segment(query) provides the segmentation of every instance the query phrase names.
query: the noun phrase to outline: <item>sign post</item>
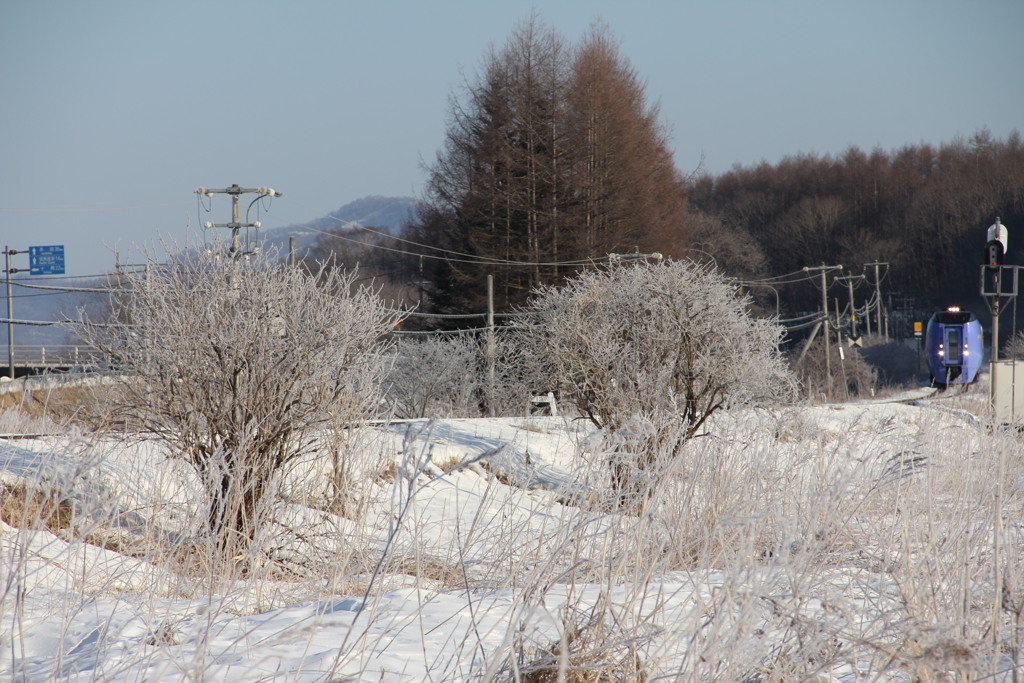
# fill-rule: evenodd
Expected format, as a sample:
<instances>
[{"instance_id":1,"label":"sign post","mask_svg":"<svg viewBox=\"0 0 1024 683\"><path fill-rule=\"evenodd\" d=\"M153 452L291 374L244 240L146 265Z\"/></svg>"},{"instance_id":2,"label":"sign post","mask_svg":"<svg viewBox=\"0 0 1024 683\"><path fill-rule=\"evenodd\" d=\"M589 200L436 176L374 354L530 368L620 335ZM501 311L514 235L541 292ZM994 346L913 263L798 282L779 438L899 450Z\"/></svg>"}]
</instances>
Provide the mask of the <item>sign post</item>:
<instances>
[{"instance_id":1,"label":"sign post","mask_svg":"<svg viewBox=\"0 0 1024 683\"><path fill-rule=\"evenodd\" d=\"M7 301L7 323L8 369L8 376L12 381L15 377L14 356L13 321L13 311L11 285L11 275L19 270L11 267L11 256L20 253L19 250L12 249L6 245L4 250L5 260L5 273Z\"/></svg>"},{"instance_id":2,"label":"sign post","mask_svg":"<svg viewBox=\"0 0 1024 683\"><path fill-rule=\"evenodd\" d=\"M47 246L30 246L28 250L30 257L29 275L60 275L65 273L64 245L49 245ZM25 269L11 268L11 256L25 252L25 250L17 250L4 246L7 302L8 376L12 381L15 377L13 320L13 311L11 285L11 274L25 271Z\"/></svg>"}]
</instances>

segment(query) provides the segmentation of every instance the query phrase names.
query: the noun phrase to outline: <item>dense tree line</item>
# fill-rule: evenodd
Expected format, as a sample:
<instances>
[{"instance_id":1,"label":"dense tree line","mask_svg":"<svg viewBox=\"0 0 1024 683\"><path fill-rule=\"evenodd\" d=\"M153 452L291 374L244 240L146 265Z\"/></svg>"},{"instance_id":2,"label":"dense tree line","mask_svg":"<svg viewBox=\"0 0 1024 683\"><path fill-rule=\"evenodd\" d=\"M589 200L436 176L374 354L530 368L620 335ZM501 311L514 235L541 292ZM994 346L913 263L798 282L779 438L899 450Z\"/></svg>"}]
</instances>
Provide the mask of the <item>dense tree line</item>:
<instances>
[{"instance_id":1,"label":"dense tree line","mask_svg":"<svg viewBox=\"0 0 1024 683\"><path fill-rule=\"evenodd\" d=\"M869 153L854 147L837 156L795 155L774 164L740 167L719 176L706 176L692 183L687 194L695 217L695 244L714 255L722 267L741 277L773 276L823 264L842 264L848 272L861 273L864 264L879 261L889 263L886 290L931 296L936 306L978 299L979 270L988 227L998 217L1011 228L1007 263L1024 264L1024 244L1014 237L1016 227L1024 226L1024 142L1016 131L1005 140L995 140L986 129L967 140L960 139L936 147L923 143L888 152L876 149ZM804 285L782 292L783 306L792 311L820 308L820 291Z\"/></svg>"},{"instance_id":2,"label":"dense tree line","mask_svg":"<svg viewBox=\"0 0 1024 683\"><path fill-rule=\"evenodd\" d=\"M664 152L659 169L650 168L649 191L636 193L637 183L623 180L640 174L627 151L609 152L625 135L608 135L600 174L592 163L576 169L575 185L564 184L566 201L554 201L558 183L541 192L523 191L513 196L504 189L526 180L514 173L506 183L482 174L481 150L469 147L462 175L451 170L456 131L449 131L449 144L431 171L430 199L401 242L372 233L347 235L342 242L322 242L318 257L334 251L346 265L362 264L364 275L406 283L394 296L444 312L482 312L486 273L493 273L498 281L498 311L523 302L527 293L538 285L557 283L577 269L576 265L541 265L598 259L614 251L657 251L713 259L725 273L745 281L777 276L824 264L842 264L847 274L867 274L855 297L862 306L875 275L864 263L885 262L883 291L925 298L928 306L967 305L985 313L978 295L979 271L987 228L998 216L1011 232L1006 264L1024 264L1024 242L1016 236L1024 225L1024 141L1016 131L1001 141L984 129L971 137L937 145L922 143L890 151L850 148L840 155L793 155L775 164L765 163L692 179L684 188L673 170L663 143L648 149ZM788 314L820 308L820 290L812 283L750 291L766 311ZM631 191L618 193L595 189L603 183ZM591 48L611 49L598 33ZM522 196L549 197L531 205ZM461 194L445 182L463 181ZM509 266L503 261L530 262L531 266ZM845 294L836 290L829 294L846 302ZM558 157L567 167L569 152ZM581 145L563 143L578 152ZM555 157L545 159L555 169Z\"/></svg>"}]
</instances>

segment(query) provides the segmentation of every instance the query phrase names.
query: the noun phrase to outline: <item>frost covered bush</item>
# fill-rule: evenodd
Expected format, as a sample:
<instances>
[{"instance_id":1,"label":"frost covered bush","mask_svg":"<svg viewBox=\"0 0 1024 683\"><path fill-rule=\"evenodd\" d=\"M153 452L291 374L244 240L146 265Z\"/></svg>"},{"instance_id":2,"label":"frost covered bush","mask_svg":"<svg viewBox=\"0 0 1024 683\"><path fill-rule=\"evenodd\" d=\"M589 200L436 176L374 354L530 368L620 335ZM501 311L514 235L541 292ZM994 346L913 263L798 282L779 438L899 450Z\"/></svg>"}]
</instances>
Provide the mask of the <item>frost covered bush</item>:
<instances>
[{"instance_id":1,"label":"frost covered bush","mask_svg":"<svg viewBox=\"0 0 1024 683\"><path fill-rule=\"evenodd\" d=\"M1006 343L1000 355L1002 357L1010 359L1024 359L1024 332L1015 332Z\"/></svg>"},{"instance_id":2,"label":"frost covered bush","mask_svg":"<svg viewBox=\"0 0 1024 683\"><path fill-rule=\"evenodd\" d=\"M709 266L683 261L621 266L581 272L562 287L542 287L524 310L529 315L513 319L511 326L536 360L535 373L570 396L585 415L599 427L616 430L636 415L646 415L686 425L686 437L695 434L715 411L734 405L754 405L790 397L794 381L778 350L784 329L775 322L751 317L747 311L748 297L738 295L734 284Z\"/></svg>"},{"instance_id":3,"label":"frost covered bush","mask_svg":"<svg viewBox=\"0 0 1024 683\"><path fill-rule=\"evenodd\" d=\"M121 371L115 386L96 407L96 418L138 432L155 435L194 467L208 494L208 531L228 550L247 547L257 534L268 501L273 498L276 475L297 458L317 448L316 430L365 418L376 408L373 391L383 373L384 335L394 326L394 316L372 291L354 286L355 274L338 269L307 270L280 266L267 254L243 261L209 253L170 257L168 264L149 268L147 274L130 274L113 302L117 323L85 327L86 341L116 360Z\"/></svg>"},{"instance_id":4,"label":"frost covered bush","mask_svg":"<svg viewBox=\"0 0 1024 683\"><path fill-rule=\"evenodd\" d=\"M479 364L477 344L471 337L405 338L396 345L394 360L385 383L385 396L398 418L476 416L479 412Z\"/></svg>"},{"instance_id":5,"label":"frost covered bush","mask_svg":"<svg viewBox=\"0 0 1024 683\"><path fill-rule=\"evenodd\" d=\"M499 328L496 332L492 349L486 334L478 336L463 335L401 341L396 347L393 364L385 383L385 397L396 416L401 418L442 417L521 416L528 411L530 388L522 375L521 351L505 330Z\"/></svg>"},{"instance_id":6,"label":"frost covered bush","mask_svg":"<svg viewBox=\"0 0 1024 683\"><path fill-rule=\"evenodd\" d=\"M542 287L512 326L539 390L556 389L573 401L585 417L609 433L641 432L636 438L626 437L627 461L612 463L613 477L620 487L631 477L630 468L645 469L662 446L661 437L674 439L677 446L694 435L716 411L736 405L754 405L786 399L792 394L794 380L777 348L784 331L775 321L753 318L748 311L749 298L738 295L736 286L710 266L684 261L620 266L581 272L561 287Z\"/></svg>"}]
</instances>

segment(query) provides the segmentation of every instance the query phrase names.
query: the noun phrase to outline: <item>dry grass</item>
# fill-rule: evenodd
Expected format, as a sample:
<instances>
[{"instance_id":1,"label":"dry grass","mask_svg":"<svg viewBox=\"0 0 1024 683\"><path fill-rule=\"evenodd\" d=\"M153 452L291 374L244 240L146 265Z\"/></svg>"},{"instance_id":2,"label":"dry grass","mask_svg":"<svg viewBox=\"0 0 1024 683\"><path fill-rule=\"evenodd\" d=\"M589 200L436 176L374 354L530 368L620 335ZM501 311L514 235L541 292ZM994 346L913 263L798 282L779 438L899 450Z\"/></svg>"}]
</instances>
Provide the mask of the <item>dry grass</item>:
<instances>
[{"instance_id":1,"label":"dry grass","mask_svg":"<svg viewBox=\"0 0 1024 683\"><path fill-rule=\"evenodd\" d=\"M511 479L502 469L487 461L482 459L478 463L480 469L491 475L500 483L506 486L513 486L513 483Z\"/></svg>"},{"instance_id":2,"label":"dry grass","mask_svg":"<svg viewBox=\"0 0 1024 683\"><path fill-rule=\"evenodd\" d=\"M396 462L386 463L377 474L377 480L385 484L390 485L394 483L398 475L398 466Z\"/></svg>"},{"instance_id":3,"label":"dry grass","mask_svg":"<svg viewBox=\"0 0 1024 683\"><path fill-rule=\"evenodd\" d=\"M551 434L552 430L548 427L544 425L538 424L533 420L528 419L520 423L519 427L525 431L540 434Z\"/></svg>"},{"instance_id":4,"label":"dry grass","mask_svg":"<svg viewBox=\"0 0 1024 683\"><path fill-rule=\"evenodd\" d=\"M56 380L50 381L40 380L36 381L20 381L0 394L0 416L2 416L0 431L52 431L66 425L93 426L95 422L87 417L90 412L89 408L97 403L100 396L110 391L110 387L97 383L75 383ZM19 422L32 426L22 430L10 429L7 425Z\"/></svg>"},{"instance_id":5,"label":"dry grass","mask_svg":"<svg viewBox=\"0 0 1024 683\"><path fill-rule=\"evenodd\" d=\"M428 580L447 588L464 586L465 582L463 572L458 565L437 557L427 557L408 556L399 558L388 566L389 572L414 576L421 580Z\"/></svg>"},{"instance_id":6,"label":"dry grass","mask_svg":"<svg viewBox=\"0 0 1024 683\"><path fill-rule=\"evenodd\" d=\"M643 683L648 680L644 664L636 649L618 634L603 620L595 620L572 627L561 640L535 654L533 659L520 667L519 679L525 683Z\"/></svg>"},{"instance_id":7,"label":"dry grass","mask_svg":"<svg viewBox=\"0 0 1024 683\"><path fill-rule=\"evenodd\" d=\"M0 482L0 519L10 526L21 529L44 529L55 534L71 528L74 522L74 509L71 503L55 491L29 488L26 484L12 485Z\"/></svg>"}]
</instances>

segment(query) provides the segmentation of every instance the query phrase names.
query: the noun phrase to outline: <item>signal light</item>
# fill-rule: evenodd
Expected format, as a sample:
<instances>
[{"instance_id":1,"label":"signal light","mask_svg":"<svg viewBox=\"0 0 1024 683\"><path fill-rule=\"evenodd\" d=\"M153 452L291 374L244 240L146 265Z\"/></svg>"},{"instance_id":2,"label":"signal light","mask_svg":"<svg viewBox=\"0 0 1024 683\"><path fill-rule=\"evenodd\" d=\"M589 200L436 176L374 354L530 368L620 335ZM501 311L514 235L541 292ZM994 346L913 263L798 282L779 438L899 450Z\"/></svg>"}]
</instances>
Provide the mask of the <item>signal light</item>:
<instances>
[{"instance_id":1,"label":"signal light","mask_svg":"<svg viewBox=\"0 0 1024 683\"><path fill-rule=\"evenodd\" d=\"M998 240L990 240L985 246L985 261L988 266L997 266L1002 265L1003 261L1004 251L1003 243Z\"/></svg>"}]
</instances>

